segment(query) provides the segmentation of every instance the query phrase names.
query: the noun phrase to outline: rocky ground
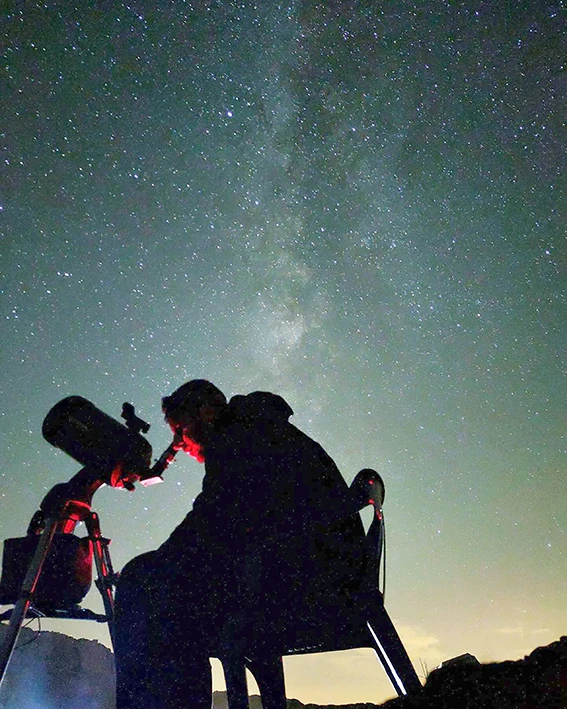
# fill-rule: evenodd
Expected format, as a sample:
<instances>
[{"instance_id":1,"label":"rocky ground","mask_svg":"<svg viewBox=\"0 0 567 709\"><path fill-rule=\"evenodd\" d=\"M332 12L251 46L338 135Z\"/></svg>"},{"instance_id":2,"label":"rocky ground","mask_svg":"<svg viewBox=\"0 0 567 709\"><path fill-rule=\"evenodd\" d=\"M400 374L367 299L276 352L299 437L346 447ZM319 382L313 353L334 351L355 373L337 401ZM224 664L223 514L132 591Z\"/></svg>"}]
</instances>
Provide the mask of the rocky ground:
<instances>
[{"instance_id":1,"label":"rocky ground","mask_svg":"<svg viewBox=\"0 0 567 709\"><path fill-rule=\"evenodd\" d=\"M421 694L392 700L380 705L382 709L567 709L567 636L547 646L538 648L522 660L482 664L469 655L448 663L430 673ZM114 709L114 678L112 653L104 646L94 641L77 640L58 633L47 632L37 635L29 629L24 629L0 693L0 708L5 709L35 709L39 706L60 707L79 706L83 709ZM331 709L334 705L322 707L289 699L287 709ZM225 693L214 692L214 709L228 709ZM378 704L358 704L342 705L341 709L378 709ZM260 697L250 697L250 709L261 709ZM5 631L4 625L0 630L0 641Z\"/></svg>"},{"instance_id":2,"label":"rocky ground","mask_svg":"<svg viewBox=\"0 0 567 709\"><path fill-rule=\"evenodd\" d=\"M523 660L486 664L482 664L470 659L435 670L429 676L422 692L419 696L391 700L382 705L383 709L567 709L567 637L563 637L547 647L539 647Z\"/></svg>"}]
</instances>

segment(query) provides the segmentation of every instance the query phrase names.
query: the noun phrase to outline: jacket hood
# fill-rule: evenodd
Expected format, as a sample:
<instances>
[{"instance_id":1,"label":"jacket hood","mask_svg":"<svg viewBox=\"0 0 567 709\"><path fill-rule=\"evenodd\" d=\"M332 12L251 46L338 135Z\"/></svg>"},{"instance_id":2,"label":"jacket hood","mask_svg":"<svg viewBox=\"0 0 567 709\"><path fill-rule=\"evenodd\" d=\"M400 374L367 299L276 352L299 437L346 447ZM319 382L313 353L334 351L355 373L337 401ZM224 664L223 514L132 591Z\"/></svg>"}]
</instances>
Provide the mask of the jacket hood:
<instances>
[{"instance_id":1,"label":"jacket hood","mask_svg":"<svg viewBox=\"0 0 567 709\"><path fill-rule=\"evenodd\" d=\"M267 392L256 391L247 395L237 395L231 398L228 407L228 416L231 421L261 420L286 421L294 413L292 409L281 396Z\"/></svg>"}]
</instances>

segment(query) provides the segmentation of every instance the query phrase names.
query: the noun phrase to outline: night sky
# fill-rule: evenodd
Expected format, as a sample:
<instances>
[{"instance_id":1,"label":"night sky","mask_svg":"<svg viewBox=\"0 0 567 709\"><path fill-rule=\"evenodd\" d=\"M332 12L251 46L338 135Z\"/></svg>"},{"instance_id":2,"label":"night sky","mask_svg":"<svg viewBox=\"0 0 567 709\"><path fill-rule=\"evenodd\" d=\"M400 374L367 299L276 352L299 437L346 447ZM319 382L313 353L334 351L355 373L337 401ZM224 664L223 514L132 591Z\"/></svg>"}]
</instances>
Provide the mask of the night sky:
<instances>
[{"instance_id":1,"label":"night sky","mask_svg":"<svg viewBox=\"0 0 567 709\"><path fill-rule=\"evenodd\" d=\"M152 425L149 436L156 458L171 440L160 411L160 398L190 378L210 378L228 395L267 389L285 396L296 413L291 421L324 445L349 482L361 467L375 467L385 479L388 545L386 604L420 674L457 653L471 652L483 661L515 659L567 632L565 406L566 284L565 101L564 2L390 2L364 1L161 2L24 2L3 2L0 107L1 340L0 539L22 535L46 490L76 473L80 465L42 440L41 425L46 412L65 395L80 394L117 419L126 400ZM167 472L165 484L129 493L104 487L94 500L118 570L135 555L158 546L184 516L199 490L204 468L181 454ZM339 703L383 700L394 693L370 650L293 660L287 664L288 695L306 702ZM104 625L43 624L109 642Z\"/></svg>"}]
</instances>

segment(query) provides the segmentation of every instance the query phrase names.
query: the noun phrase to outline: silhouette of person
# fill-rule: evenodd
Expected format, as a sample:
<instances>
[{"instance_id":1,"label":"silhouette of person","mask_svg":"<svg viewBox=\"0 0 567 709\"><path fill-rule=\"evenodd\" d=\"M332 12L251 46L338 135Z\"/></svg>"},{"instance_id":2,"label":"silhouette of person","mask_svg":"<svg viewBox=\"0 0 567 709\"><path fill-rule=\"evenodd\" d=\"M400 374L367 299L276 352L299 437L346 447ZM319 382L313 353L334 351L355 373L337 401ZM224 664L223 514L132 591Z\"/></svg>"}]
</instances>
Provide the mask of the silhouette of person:
<instances>
[{"instance_id":1,"label":"silhouette of person","mask_svg":"<svg viewBox=\"0 0 567 709\"><path fill-rule=\"evenodd\" d=\"M345 480L322 447L287 421L294 412L281 396L265 392L234 396L229 403L218 388L206 380L191 380L161 401L164 415L173 432L176 445L206 465L202 489L185 519L158 550L134 558L124 569L117 584L114 633L117 676L117 709L210 709L212 697L210 653L214 649L228 617L244 606L238 591L244 567L250 571L250 559L262 559L261 568L251 568L257 578L253 609L275 626L297 625L330 608L358 584L364 571L364 534L359 516L353 512Z\"/></svg>"}]
</instances>

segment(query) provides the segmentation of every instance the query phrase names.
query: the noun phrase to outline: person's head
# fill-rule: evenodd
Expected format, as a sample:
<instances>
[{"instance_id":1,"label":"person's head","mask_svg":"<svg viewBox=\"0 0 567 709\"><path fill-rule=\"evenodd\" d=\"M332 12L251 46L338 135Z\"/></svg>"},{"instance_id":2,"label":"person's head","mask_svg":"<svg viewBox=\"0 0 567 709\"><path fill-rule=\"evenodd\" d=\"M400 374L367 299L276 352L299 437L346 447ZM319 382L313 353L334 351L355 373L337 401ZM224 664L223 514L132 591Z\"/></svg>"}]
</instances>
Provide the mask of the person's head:
<instances>
[{"instance_id":1,"label":"person's head","mask_svg":"<svg viewBox=\"0 0 567 709\"><path fill-rule=\"evenodd\" d=\"M227 400L224 394L214 385L210 381L197 379L185 383L169 396L163 397L162 402L162 409L166 421L172 430L180 448L194 457L200 462L204 462L204 447L215 427L216 422L227 404Z\"/></svg>"}]
</instances>

